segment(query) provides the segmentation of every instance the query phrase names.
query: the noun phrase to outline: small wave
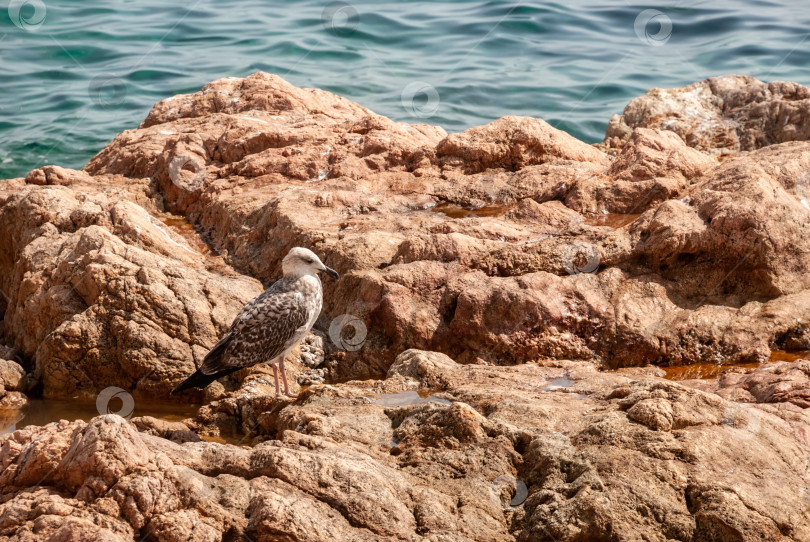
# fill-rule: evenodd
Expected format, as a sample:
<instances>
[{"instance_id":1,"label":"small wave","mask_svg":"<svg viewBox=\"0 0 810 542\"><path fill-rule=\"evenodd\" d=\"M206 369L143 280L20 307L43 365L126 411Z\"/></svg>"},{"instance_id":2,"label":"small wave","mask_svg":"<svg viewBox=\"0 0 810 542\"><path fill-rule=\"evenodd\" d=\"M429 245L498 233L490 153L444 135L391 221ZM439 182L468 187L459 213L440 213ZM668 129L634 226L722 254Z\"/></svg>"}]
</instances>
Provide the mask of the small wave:
<instances>
[{"instance_id":1,"label":"small wave","mask_svg":"<svg viewBox=\"0 0 810 542\"><path fill-rule=\"evenodd\" d=\"M14 162L0 165L0 176L19 176L42 164L43 156L50 162L78 168L118 133L138 124L156 101L180 93L194 92L210 81L225 76L244 76L258 70L278 73L296 85L332 90L395 120L438 124L453 133L510 114L538 116L586 141L600 140L609 116L620 111L628 101L651 87L676 87L722 73L747 73L768 80L793 80L806 84L810 51L800 45L810 24L810 13L802 3L765 0L718 1L653 8L642 0L523 3L505 0L377 3L369 0L353 0L339 10L327 2L308 0L296 3L250 0L225 9L214 0L185 5L145 0L110 7L46 2L47 13L37 32L7 25L2 42L0 128L4 151ZM435 92L430 108L404 108L402 94L411 84L429 85Z\"/></svg>"}]
</instances>

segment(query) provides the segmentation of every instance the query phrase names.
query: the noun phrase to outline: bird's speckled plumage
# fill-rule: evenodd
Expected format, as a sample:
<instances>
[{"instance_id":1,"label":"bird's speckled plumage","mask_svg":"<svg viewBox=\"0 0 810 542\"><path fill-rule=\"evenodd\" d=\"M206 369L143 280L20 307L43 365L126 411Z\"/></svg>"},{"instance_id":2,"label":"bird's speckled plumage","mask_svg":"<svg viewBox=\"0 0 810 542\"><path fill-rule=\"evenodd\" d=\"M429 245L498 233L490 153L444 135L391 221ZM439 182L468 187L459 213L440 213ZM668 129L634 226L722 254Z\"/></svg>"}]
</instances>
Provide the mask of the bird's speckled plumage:
<instances>
[{"instance_id":1,"label":"bird's speckled plumage","mask_svg":"<svg viewBox=\"0 0 810 542\"><path fill-rule=\"evenodd\" d=\"M294 247L282 261L283 277L243 307L234 320L229 330L207 354L198 370L173 389L172 394L194 387L203 388L215 380L241 369L264 362L270 362L274 371L276 394L280 395L278 381L279 372L283 378L285 395L291 395L284 370L284 358L306 335L312 328L322 308L322 285L317 273L324 272L337 279L339 275L333 269L326 267L314 253L305 248Z\"/></svg>"},{"instance_id":2,"label":"bird's speckled plumage","mask_svg":"<svg viewBox=\"0 0 810 542\"><path fill-rule=\"evenodd\" d=\"M273 285L242 308L226 334L212 350L216 351L218 347L225 347L221 356L207 356L199 370L205 374L214 374L224 369L248 367L265 361L278 362L277 358L288 353L303 339L310 330L322 308L322 287L318 276L305 275L297 278L284 277L277 281Z\"/></svg>"}]
</instances>

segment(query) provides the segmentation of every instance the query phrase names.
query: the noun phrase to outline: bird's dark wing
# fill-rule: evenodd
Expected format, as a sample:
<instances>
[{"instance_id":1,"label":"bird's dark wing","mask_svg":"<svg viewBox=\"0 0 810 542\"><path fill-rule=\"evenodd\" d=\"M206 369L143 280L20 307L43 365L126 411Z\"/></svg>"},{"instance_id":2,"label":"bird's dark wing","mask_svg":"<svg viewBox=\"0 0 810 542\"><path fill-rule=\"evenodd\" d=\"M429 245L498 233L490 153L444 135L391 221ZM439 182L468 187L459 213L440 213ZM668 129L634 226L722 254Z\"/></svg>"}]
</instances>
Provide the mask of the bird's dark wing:
<instances>
[{"instance_id":1,"label":"bird's dark wing","mask_svg":"<svg viewBox=\"0 0 810 542\"><path fill-rule=\"evenodd\" d=\"M214 374L224 370L245 367L273 359L285 351L300 334L300 329L306 325L311 314L304 295L298 291L284 291L284 285L276 283L245 306L236 317L229 331L206 356L199 370L205 374Z\"/></svg>"}]
</instances>

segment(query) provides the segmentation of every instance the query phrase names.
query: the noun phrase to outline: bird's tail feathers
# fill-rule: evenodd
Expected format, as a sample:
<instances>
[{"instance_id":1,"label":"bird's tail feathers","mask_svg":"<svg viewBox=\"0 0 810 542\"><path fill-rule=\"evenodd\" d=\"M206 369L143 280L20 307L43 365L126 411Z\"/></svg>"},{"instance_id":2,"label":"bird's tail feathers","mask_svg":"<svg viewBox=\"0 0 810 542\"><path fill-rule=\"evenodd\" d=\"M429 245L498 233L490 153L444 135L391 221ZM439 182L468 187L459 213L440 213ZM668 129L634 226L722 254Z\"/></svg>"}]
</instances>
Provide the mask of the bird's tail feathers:
<instances>
[{"instance_id":1,"label":"bird's tail feathers","mask_svg":"<svg viewBox=\"0 0 810 542\"><path fill-rule=\"evenodd\" d=\"M222 365L222 359L224 355L231 338L230 334L228 334L220 340L205 356L200 365L200 370L201 370L211 373L217 372L217 368Z\"/></svg>"},{"instance_id":2,"label":"bird's tail feathers","mask_svg":"<svg viewBox=\"0 0 810 542\"><path fill-rule=\"evenodd\" d=\"M173 395L190 388L198 388L202 389L206 387L214 381L230 374L240 369L239 366L235 368L231 368L212 374L206 374L198 370L171 391L170 394Z\"/></svg>"},{"instance_id":3,"label":"bird's tail feathers","mask_svg":"<svg viewBox=\"0 0 810 542\"><path fill-rule=\"evenodd\" d=\"M215 369L209 374L202 372L207 368L214 368L220 365L221 360L227 346L230 337L226 336L216 344L205 357L198 370L185 380L173 389L170 393L172 395L193 387L202 389L206 387L215 380L232 373L241 367L229 368L218 371Z\"/></svg>"}]
</instances>

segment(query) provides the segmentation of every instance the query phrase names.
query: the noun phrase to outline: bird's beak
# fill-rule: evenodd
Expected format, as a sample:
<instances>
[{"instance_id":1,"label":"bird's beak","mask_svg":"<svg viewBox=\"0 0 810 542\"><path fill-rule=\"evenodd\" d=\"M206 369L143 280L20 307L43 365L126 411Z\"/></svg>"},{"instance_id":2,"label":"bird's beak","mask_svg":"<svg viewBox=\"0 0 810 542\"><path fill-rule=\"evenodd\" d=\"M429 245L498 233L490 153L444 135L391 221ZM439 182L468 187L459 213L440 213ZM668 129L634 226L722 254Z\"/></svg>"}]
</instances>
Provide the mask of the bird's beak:
<instances>
[{"instance_id":1,"label":"bird's beak","mask_svg":"<svg viewBox=\"0 0 810 542\"><path fill-rule=\"evenodd\" d=\"M339 274L334 270L328 267L324 266L324 267L323 271L327 273L330 276L335 279L339 279Z\"/></svg>"}]
</instances>

